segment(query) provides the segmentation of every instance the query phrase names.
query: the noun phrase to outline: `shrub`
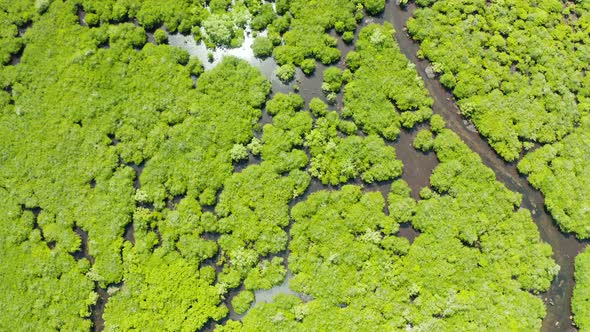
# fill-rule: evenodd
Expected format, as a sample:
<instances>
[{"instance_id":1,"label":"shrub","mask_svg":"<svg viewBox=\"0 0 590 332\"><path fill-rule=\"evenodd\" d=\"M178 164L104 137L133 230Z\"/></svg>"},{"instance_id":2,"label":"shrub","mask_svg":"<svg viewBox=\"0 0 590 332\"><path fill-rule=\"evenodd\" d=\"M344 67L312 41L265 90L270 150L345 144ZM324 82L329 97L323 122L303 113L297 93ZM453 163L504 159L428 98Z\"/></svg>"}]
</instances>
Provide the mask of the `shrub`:
<instances>
[{"instance_id":1,"label":"shrub","mask_svg":"<svg viewBox=\"0 0 590 332\"><path fill-rule=\"evenodd\" d=\"M269 38L265 37L256 37L253 42L252 46L251 47L255 56L259 58L265 58L271 55L274 48L274 46L272 42Z\"/></svg>"},{"instance_id":2,"label":"shrub","mask_svg":"<svg viewBox=\"0 0 590 332\"><path fill-rule=\"evenodd\" d=\"M283 82L286 83L290 82L294 77L295 73L295 66L291 64L285 64L277 69L276 72L277 77Z\"/></svg>"},{"instance_id":3,"label":"shrub","mask_svg":"<svg viewBox=\"0 0 590 332\"><path fill-rule=\"evenodd\" d=\"M154 38L157 44L163 44L167 43L168 39L168 36L166 32L162 29L157 29L154 33Z\"/></svg>"}]
</instances>

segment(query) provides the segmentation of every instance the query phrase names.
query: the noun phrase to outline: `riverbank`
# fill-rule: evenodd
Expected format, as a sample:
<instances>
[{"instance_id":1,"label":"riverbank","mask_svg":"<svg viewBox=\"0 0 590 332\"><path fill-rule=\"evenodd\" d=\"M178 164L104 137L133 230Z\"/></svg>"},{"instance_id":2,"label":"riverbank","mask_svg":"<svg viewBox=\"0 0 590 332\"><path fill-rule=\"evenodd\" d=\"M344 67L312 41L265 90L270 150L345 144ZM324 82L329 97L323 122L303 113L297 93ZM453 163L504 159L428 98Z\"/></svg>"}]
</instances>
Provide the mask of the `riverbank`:
<instances>
[{"instance_id":1,"label":"riverbank","mask_svg":"<svg viewBox=\"0 0 590 332\"><path fill-rule=\"evenodd\" d=\"M579 242L572 234L562 234L544 207L544 199L541 193L533 188L524 177L517 172L516 162L507 163L498 156L481 135L470 130L470 125L465 123L453 98L452 94L443 87L438 80L428 78L426 70L431 63L416 56L419 46L407 33L405 28L407 20L412 16L417 7L413 3L402 9L390 0L387 4L383 19L392 23L396 31L395 37L402 51L410 61L414 63L434 101L433 112L444 117L448 127L458 134L467 145L480 156L485 165L493 170L497 179L506 185L510 190L521 193L523 197L522 207L530 210L538 227L542 240L553 247L553 258L561 268L551 287L547 292L540 295L546 304L547 314L543 322L543 331L562 330L572 326L571 299L575 282L574 277L574 260L577 254L585 248L587 242Z\"/></svg>"}]
</instances>

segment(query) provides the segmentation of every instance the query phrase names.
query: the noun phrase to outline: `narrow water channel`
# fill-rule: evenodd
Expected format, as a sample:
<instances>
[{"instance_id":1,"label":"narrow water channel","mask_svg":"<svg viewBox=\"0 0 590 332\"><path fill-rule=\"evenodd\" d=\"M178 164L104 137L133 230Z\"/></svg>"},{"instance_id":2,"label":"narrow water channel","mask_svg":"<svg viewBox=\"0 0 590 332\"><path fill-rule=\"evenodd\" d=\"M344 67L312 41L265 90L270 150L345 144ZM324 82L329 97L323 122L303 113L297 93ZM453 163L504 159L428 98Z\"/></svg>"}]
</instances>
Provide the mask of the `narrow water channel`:
<instances>
[{"instance_id":1,"label":"narrow water channel","mask_svg":"<svg viewBox=\"0 0 590 332\"><path fill-rule=\"evenodd\" d=\"M528 182L525 177L519 174L516 168L516 163L507 163L499 157L488 144L482 136L470 130L470 125L465 123L459 112L452 95L435 79L429 79L424 71L429 65L429 61L419 59L416 55L420 46L410 38L405 29L406 23L416 9L413 3L404 8L400 8L392 1L388 1L383 19L392 23L396 31L395 37L402 51L410 61L414 63L434 101L433 108L434 113L439 114L446 120L447 126L460 136L471 149L479 155L484 163L495 172L496 178L507 186L510 190L518 192L523 195L522 207L530 210L538 227L542 240L552 246L554 259L561 268L559 274L554 280L549 291L540 295L547 307L547 314L543 322L542 331L562 331L575 330L572 326L571 300L574 284L574 258L587 244L575 239L574 235L561 233L549 214L544 207L544 199L541 193L533 188Z\"/></svg>"}]
</instances>

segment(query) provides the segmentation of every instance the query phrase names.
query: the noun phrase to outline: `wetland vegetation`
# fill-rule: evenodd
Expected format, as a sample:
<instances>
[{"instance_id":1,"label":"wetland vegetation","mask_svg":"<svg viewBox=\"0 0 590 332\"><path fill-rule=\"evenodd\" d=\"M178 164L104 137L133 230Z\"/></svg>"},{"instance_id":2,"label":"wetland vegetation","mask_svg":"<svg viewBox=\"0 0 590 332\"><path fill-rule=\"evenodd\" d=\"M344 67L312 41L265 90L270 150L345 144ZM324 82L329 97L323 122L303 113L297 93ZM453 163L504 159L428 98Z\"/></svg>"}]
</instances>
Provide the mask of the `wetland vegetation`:
<instances>
[{"instance_id":1,"label":"wetland vegetation","mask_svg":"<svg viewBox=\"0 0 590 332\"><path fill-rule=\"evenodd\" d=\"M399 48L392 25L380 16L394 5L383 0L235 0L25 0L0 4L4 23L0 35L0 213L3 224L0 228L0 282L5 286L0 299L0 330L54 331L203 330L237 331L282 330L540 330L549 308L542 298L560 271L555 250L541 239L535 211L458 136L440 114L433 115L433 100L416 67ZM563 232L573 232L580 238L590 237L589 122L586 88L586 2L541 1L535 5L511 1L422 1L408 27L441 83L453 92L463 115L469 118L494 149L507 161L518 160L518 168L545 197L545 204ZM588 250L576 258L576 284L572 306L577 327L590 330ZM183 34L211 50L197 55L171 43ZM224 50L240 47L248 39L255 60L223 55ZM258 301L259 292L285 288L289 289L269 300Z\"/></svg>"}]
</instances>

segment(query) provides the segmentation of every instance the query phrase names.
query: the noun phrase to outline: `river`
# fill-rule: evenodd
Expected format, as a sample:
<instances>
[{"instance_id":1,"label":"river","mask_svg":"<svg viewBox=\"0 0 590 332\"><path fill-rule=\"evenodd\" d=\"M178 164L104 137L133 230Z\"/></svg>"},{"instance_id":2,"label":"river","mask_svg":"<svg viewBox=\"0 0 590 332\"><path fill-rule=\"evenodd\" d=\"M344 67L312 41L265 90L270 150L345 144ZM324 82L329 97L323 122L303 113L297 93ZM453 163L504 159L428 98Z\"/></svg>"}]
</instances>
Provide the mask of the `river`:
<instances>
[{"instance_id":1,"label":"river","mask_svg":"<svg viewBox=\"0 0 590 332\"><path fill-rule=\"evenodd\" d=\"M574 236L560 232L553 220L546 211L542 194L531 186L523 175L518 173L515 163L507 163L496 154L483 137L473 130L473 126L462 118L451 93L444 88L436 79L429 79L425 71L429 64L427 60L419 59L416 55L420 46L410 38L405 30L406 21L412 15L416 8L413 3L402 9L392 1L388 1L383 16L376 18L366 18L357 31L370 22L381 23L386 21L392 23L396 31L395 36L402 52L416 67L434 101L433 112L442 116L450 129L457 133L470 148L480 156L485 165L494 171L497 180L505 184L511 190L523 194L522 207L530 210L539 230L541 238L553 248L553 257L561 269L548 291L538 296L546 303L547 314L543 322L542 331L553 331L576 330L572 326L571 300L574 284L574 258L587 244L576 240ZM312 76L305 76L298 68L294 81L287 85L279 81L274 74L277 66L273 59L260 60L255 58L250 49L253 38L247 35L244 44L241 48L232 50L219 49L213 52L215 60L210 63L207 58L208 50L202 45L197 45L190 36L170 35L169 44L181 47L200 58L207 70L218 64L223 55L233 55L244 59L262 71L271 81L274 93L281 92L286 93L294 91L294 83L299 86L299 93L307 103L314 97L325 99L321 89L323 71L326 67L318 63L316 71ZM397 157L404 162L404 173L401 177L407 181L412 189L412 195L415 199L420 188L429 184L430 175L437 162L433 153L424 154L412 148L411 143L416 130L407 131L403 130L396 142L387 142L396 148ZM291 293L287 286L289 277L284 283L268 291L257 291L255 302L266 302L269 296L279 293ZM365 186L367 190L378 190L386 195L389 189L390 182ZM400 234L413 240L417 233L408 225L403 225ZM342 52L343 58L353 48L339 41L338 46ZM324 187L316 185L306 191L304 197ZM260 122L267 123L272 120L268 115L264 115ZM341 106L341 95L337 105ZM342 61L337 65L342 68Z\"/></svg>"},{"instance_id":2,"label":"river","mask_svg":"<svg viewBox=\"0 0 590 332\"><path fill-rule=\"evenodd\" d=\"M410 61L414 63L434 101L433 112L444 117L448 127L458 134L469 147L481 157L483 162L496 173L496 178L507 186L510 190L518 192L523 195L522 207L530 210L538 227L542 240L553 247L553 257L561 268L559 274L554 280L549 290L541 295L547 307L547 314L543 322L542 331L563 331L568 329L575 330L572 326L571 300L574 284L574 258L587 244L576 240L573 235L562 233L544 207L544 199L541 193L533 188L528 182L525 177L518 173L515 163L507 163L497 155L482 136L472 131L469 124L464 122L455 103L452 95L436 79L428 79L425 70L430 63L426 60L421 60L416 56L419 46L408 35L405 30L406 21L412 15L416 8L415 4L410 4L407 8L402 9L389 1L383 18L392 23L396 31L395 37L402 51Z\"/></svg>"}]
</instances>

